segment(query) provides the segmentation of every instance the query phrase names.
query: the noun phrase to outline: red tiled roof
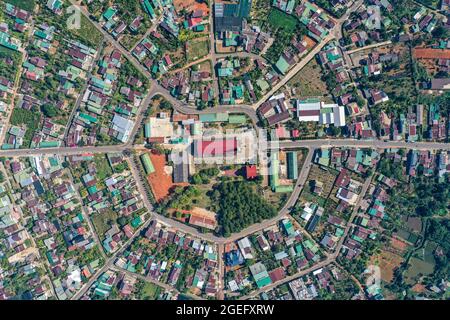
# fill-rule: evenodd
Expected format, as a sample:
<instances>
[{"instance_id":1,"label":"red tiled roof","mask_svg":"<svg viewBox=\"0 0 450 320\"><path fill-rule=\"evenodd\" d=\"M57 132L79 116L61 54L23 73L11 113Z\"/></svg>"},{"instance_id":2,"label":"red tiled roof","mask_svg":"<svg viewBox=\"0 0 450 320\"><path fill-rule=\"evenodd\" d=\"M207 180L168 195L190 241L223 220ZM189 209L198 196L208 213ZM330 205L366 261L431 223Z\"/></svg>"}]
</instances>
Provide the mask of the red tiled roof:
<instances>
[{"instance_id":1,"label":"red tiled roof","mask_svg":"<svg viewBox=\"0 0 450 320\"><path fill-rule=\"evenodd\" d=\"M256 178L257 174L257 169L255 165L248 165L250 166L246 166L246 178L248 179L252 179Z\"/></svg>"},{"instance_id":2,"label":"red tiled roof","mask_svg":"<svg viewBox=\"0 0 450 320\"><path fill-rule=\"evenodd\" d=\"M237 148L237 142L236 138L232 139L225 139L209 141L198 141L197 146L197 151L200 155L208 157L209 156L223 155L227 154L231 152L236 152Z\"/></svg>"}]
</instances>

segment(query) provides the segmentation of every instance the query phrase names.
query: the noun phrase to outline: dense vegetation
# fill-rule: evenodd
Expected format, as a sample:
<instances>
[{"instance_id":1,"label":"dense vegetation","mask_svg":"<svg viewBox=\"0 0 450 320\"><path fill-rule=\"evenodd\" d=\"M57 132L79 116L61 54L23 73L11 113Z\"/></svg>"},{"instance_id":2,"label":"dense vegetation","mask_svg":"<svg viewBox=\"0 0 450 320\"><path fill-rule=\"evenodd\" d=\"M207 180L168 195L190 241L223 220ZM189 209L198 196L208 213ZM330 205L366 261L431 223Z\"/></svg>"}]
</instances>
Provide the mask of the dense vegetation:
<instances>
[{"instance_id":1,"label":"dense vegetation","mask_svg":"<svg viewBox=\"0 0 450 320\"><path fill-rule=\"evenodd\" d=\"M402 166L392 162L391 160L384 158L379 161L378 166L378 171L382 174L390 178L391 178L402 181L405 177L403 173L403 169Z\"/></svg>"},{"instance_id":2,"label":"dense vegetation","mask_svg":"<svg viewBox=\"0 0 450 320\"><path fill-rule=\"evenodd\" d=\"M391 200L389 202L387 207L390 214L416 213L419 216L427 217L425 216L445 215L450 208L449 204L450 200L450 183L448 178L442 181L428 177L421 177L413 179L411 186L412 190L392 189Z\"/></svg>"},{"instance_id":3,"label":"dense vegetation","mask_svg":"<svg viewBox=\"0 0 450 320\"><path fill-rule=\"evenodd\" d=\"M436 263L433 278L437 280L444 279L448 278L448 271L450 255L450 220L447 219L443 220L436 220L432 219L428 221L428 227L426 231L425 237L428 239L438 243L439 247L434 254Z\"/></svg>"},{"instance_id":4,"label":"dense vegetation","mask_svg":"<svg viewBox=\"0 0 450 320\"><path fill-rule=\"evenodd\" d=\"M21 0L7 0L6 2L18 7L21 9L31 12L34 10L35 5L35 1L33 0L29 0L25 1Z\"/></svg>"},{"instance_id":5,"label":"dense vegetation","mask_svg":"<svg viewBox=\"0 0 450 320\"><path fill-rule=\"evenodd\" d=\"M421 3L426 6L433 9L437 9L440 2L439 0L417 0L417 2Z\"/></svg>"},{"instance_id":6,"label":"dense vegetation","mask_svg":"<svg viewBox=\"0 0 450 320\"><path fill-rule=\"evenodd\" d=\"M214 167L206 169L203 169L191 176L191 183L194 184L207 184L210 182L210 178L212 178L218 175L220 171L219 170L218 168Z\"/></svg>"},{"instance_id":7,"label":"dense vegetation","mask_svg":"<svg viewBox=\"0 0 450 320\"><path fill-rule=\"evenodd\" d=\"M261 222L262 220L271 218L276 216L276 209L254 191L253 185L246 182L238 181L240 182L223 182L216 187L212 195L212 199L217 203L219 219L219 222L222 227L222 234L227 237L232 233L238 232L252 224Z\"/></svg>"},{"instance_id":8,"label":"dense vegetation","mask_svg":"<svg viewBox=\"0 0 450 320\"><path fill-rule=\"evenodd\" d=\"M0 76L2 76L13 82L14 82L16 73L22 57L21 53L14 51L4 47L0 47ZM9 59L13 60L11 64L7 63L8 58Z\"/></svg>"},{"instance_id":9,"label":"dense vegetation","mask_svg":"<svg viewBox=\"0 0 450 320\"><path fill-rule=\"evenodd\" d=\"M24 125L26 126L26 132L23 141L23 147L27 147L30 145L32 137L34 133L38 128L40 121L40 114L38 110L34 109L30 110L15 108L12 113L10 121L11 125L15 125L19 126Z\"/></svg>"},{"instance_id":10,"label":"dense vegetation","mask_svg":"<svg viewBox=\"0 0 450 320\"><path fill-rule=\"evenodd\" d=\"M163 200L159 205L157 209L158 212L163 213L170 208L184 210L188 210L192 209L192 200L200 195L200 191L196 187L192 186L186 187L176 187L173 191L172 196Z\"/></svg>"},{"instance_id":11,"label":"dense vegetation","mask_svg":"<svg viewBox=\"0 0 450 320\"><path fill-rule=\"evenodd\" d=\"M422 283L427 286L432 285L439 285L442 280L448 279L448 263L450 256L450 220L446 219L443 220L439 219L427 219L427 227L424 236L423 244L429 241L435 242L439 245L433 253L435 262L434 270L432 274L424 278ZM395 270L393 281L386 287L397 295L400 298L404 298L403 292L411 288L411 285L406 284L404 280L404 273L409 266L408 263L402 263L400 267ZM409 292L406 298L412 298ZM419 248L418 250L423 250ZM431 291L428 292L432 294Z\"/></svg>"}]
</instances>

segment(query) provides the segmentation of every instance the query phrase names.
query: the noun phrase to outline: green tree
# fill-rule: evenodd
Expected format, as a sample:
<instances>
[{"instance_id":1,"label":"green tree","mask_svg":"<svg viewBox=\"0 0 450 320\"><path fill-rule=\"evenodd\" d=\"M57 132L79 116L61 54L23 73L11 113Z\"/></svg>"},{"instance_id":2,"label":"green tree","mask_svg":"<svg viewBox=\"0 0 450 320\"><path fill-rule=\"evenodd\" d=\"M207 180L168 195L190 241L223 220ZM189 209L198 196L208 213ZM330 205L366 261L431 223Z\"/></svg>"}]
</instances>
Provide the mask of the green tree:
<instances>
[{"instance_id":1,"label":"green tree","mask_svg":"<svg viewBox=\"0 0 450 320\"><path fill-rule=\"evenodd\" d=\"M57 116L59 112L57 108L53 105L49 104L44 104L41 106L41 110L44 114L46 116L50 118L56 117Z\"/></svg>"}]
</instances>

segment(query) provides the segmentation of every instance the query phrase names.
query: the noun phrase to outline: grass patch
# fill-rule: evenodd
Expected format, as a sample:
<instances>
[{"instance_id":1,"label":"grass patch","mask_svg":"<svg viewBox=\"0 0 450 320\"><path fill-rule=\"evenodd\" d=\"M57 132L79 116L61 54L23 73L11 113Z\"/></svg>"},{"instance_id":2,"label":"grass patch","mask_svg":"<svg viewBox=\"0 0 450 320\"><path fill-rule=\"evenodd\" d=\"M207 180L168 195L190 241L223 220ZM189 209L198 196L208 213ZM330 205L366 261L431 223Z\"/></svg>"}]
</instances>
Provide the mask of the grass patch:
<instances>
[{"instance_id":1,"label":"grass patch","mask_svg":"<svg viewBox=\"0 0 450 320\"><path fill-rule=\"evenodd\" d=\"M141 296L143 301L144 300L155 300L159 295L161 288L158 286L154 284L147 282L145 282L144 287L143 285Z\"/></svg>"},{"instance_id":2,"label":"grass patch","mask_svg":"<svg viewBox=\"0 0 450 320\"><path fill-rule=\"evenodd\" d=\"M212 185L208 184L206 185L196 185L196 186L200 192L200 196L197 197L192 199L192 205L196 207L204 208L210 210L212 209L211 206L212 205L210 197L208 196L208 192L210 192L212 188Z\"/></svg>"},{"instance_id":3,"label":"grass patch","mask_svg":"<svg viewBox=\"0 0 450 320\"><path fill-rule=\"evenodd\" d=\"M437 244L431 241L427 241L423 248L416 251L414 255L409 262L409 267L405 274L405 282L409 284L413 284L417 282L421 276L427 276L433 273L435 268L436 262L433 253L437 246Z\"/></svg>"},{"instance_id":4,"label":"grass patch","mask_svg":"<svg viewBox=\"0 0 450 320\"><path fill-rule=\"evenodd\" d=\"M11 4L21 9L31 12L34 10L35 4L35 0L7 0L6 2Z\"/></svg>"},{"instance_id":5,"label":"grass patch","mask_svg":"<svg viewBox=\"0 0 450 320\"><path fill-rule=\"evenodd\" d=\"M94 157L95 165L96 163L97 176L99 180L103 180L108 177L113 173L112 169L109 164L109 163L104 155L97 155Z\"/></svg>"},{"instance_id":6,"label":"grass patch","mask_svg":"<svg viewBox=\"0 0 450 320\"><path fill-rule=\"evenodd\" d=\"M200 41L190 42L188 46L187 56L187 60L189 61L193 61L205 56L209 53L209 45L208 41L204 40L206 41Z\"/></svg>"},{"instance_id":7,"label":"grass patch","mask_svg":"<svg viewBox=\"0 0 450 320\"><path fill-rule=\"evenodd\" d=\"M95 26L83 15L81 15L80 25L80 29L71 29L70 31L79 38L86 43L94 48L98 46L103 39L103 36L101 32L97 30Z\"/></svg>"},{"instance_id":8,"label":"grass patch","mask_svg":"<svg viewBox=\"0 0 450 320\"><path fill-rule=\"evenodd\" d=\"M275 40L266 53L265 56L267 60L274 64L278 59L285 48L291 45L294 35L297 40L302 39L308 32L305 26L299 22L296 18L277 9L272 9L269 13L267 20L263 27L267 31L271 32Z\"/></svg>"},{"instance_id":9,"label":"grass patch","mask_svg":"<svg viewBox=\"0 0 450 320\"><path fill-rule=\"evenodd\" d=\"M113 224L115 224L118 217L117 213L112 210L106 210L101 213L97 213L91 216L91 219L94 226L98 235L102 238L103 238L105 233L110 229Z\"/></svg>"},{"instance_id":10,"label":"grass patch","mask_svg":"<svg viewBox=\"0 0 450 320\"><path fill-rule=\"evenodd\" d=\"M294 32L298 23L298 20L294 17L283 12L277 9L272 9L269 13L268 20L269 24L273 27L271 28L277 29L281 28L285 30L287 32Z\"/></svg>"},{"instance_id":11,"label":"grass patch","mask_svg":"<svg viewBox=\"0 0 450 320\"><path fill-rule=\"evenodd\" d=\"M20 108L14 108L11 117L10 121L11 125L15 125L19 126L24 125L26 126L26 132L24 138L22 147L27 147L30 145L31 139L34 133L38 128L41 119L40 112L36 110L28 110Z\"/></svg>"},{"instance_id":12,"label":"grass patch","mask_svg":"<svg viewBox=\"0 0 450 320\"><path fill-rule=\"evenodd\" d=\"M287 192L279 193L273 192L273 191L269 189L264 195L264 197L269 204L270 204L278 210L280 210L284 205L289 197L291 193L285 193Z\"/></svg>"}]
</instances>

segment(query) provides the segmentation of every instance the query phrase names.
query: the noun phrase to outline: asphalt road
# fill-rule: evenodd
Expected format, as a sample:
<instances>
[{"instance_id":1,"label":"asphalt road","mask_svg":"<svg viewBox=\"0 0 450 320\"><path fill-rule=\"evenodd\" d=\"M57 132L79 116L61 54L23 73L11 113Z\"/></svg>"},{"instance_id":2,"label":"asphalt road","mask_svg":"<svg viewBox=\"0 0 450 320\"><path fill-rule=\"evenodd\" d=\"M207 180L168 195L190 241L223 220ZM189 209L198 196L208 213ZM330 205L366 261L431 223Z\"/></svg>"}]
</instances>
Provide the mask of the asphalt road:
<instances>
[{"instance_id":1,"label":"asphalt road","mask_svg":"<svg viewBox=\"0 0 450 320\"><path fill-rule=\"evenodd\" d=\"M279 147L283 149L298 148L325 148L338 147L361 148L387 149L392 148L397 148L421 150L443 150L450 151L450 144L442 142L413 142L415 143L405 142L370 140L338 139L322 139L320 140L308 140L286 141L280 141ZM65 156L87 154L92 154L122 152L124 150L136 148L132 145L131 140L127 144L104 146L67 147L45 148L23 149L0 150L0 157L17 157L40 156L49 156L56 155ZM138 132L139 126L135 126L134 132ZM183 110L181 107L179 110ZM138 120L136 123L140 123Z\"/></svg>"},{"instance_id":2,"label":"asphalt road","mask_svg":"<svg viewBox=\"0 0 450 320\"><path fill-rule=\"evenodd\" d=\"M321 139L317 140L308 140L286 141L280 141L279 145L282 148L311 147L320 148L343 147L366 148L382 149L397 148L425 150L450 150L450 144L442 142L401 142L393 141L371 140L340 139Z\"/></svg>"}]
</instances>

